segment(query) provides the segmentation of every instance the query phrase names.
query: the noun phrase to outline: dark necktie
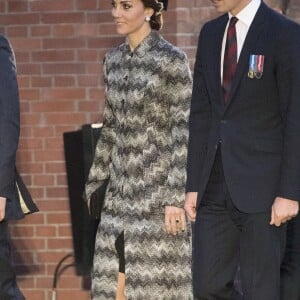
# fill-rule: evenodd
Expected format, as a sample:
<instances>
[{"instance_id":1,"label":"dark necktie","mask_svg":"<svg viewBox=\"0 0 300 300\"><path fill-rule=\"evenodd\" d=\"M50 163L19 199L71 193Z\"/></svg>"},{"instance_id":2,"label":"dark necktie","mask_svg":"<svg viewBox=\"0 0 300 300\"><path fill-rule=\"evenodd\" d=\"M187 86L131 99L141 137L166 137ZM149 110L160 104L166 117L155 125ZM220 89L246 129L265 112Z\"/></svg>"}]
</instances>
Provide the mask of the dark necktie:
<instances>
[{"instance_id":1,"label":"dark necktie","mask_svg":"<svg viewBox=\"0 0 300 300\"><path fill-rule=\"evenodd\" d=\"M237 64L237 47L236 30L235 25L238 20L236 17L232 17L229 24L227 34L225 49L224 53L223 70L223 81L222 86L224 103L226 104L227 102L229 93L231 88L232 80L234 76L236 70Z\"/></svg>"}]
</instances>

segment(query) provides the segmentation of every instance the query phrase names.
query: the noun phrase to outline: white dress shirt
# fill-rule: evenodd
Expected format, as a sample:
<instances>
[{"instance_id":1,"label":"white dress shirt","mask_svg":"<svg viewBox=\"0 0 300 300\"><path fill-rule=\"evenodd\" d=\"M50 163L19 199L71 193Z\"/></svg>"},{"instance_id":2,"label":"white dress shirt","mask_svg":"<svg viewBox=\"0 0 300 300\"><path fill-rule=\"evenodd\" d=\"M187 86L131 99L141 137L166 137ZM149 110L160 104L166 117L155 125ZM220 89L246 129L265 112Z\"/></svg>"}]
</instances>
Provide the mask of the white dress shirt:
<instances>
[{"instance_id":1,"label":"white dress shirt","mask_svg":"<svg viewBox=\"0 0 300 300\"><path fill-rule=\"evenodd\" d=\"M234 17L238 17L238 21L236 24L237 46L237 59L238 61L247 34L249 29L256 14L261 3L261 0L251 0L251 2L242 10ZM225 30L222 43L221 60L221 80L223 77L223 65L225 48L227 33L228 28L230 19L233 16L229 11L228 16L229 14L229 19Z\"/></svg>"}]
</instances>

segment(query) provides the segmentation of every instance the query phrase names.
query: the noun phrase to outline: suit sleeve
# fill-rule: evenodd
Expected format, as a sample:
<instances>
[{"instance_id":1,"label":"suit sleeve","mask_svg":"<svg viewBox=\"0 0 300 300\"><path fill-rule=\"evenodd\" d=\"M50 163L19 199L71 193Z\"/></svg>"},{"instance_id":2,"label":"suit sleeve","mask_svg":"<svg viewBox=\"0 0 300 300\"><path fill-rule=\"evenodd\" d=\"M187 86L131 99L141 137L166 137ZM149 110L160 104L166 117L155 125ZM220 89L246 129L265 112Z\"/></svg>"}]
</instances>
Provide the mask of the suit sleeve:
<instances>
[{"instance_id":1,"label":"suit sleeve","mask_svg":"<svg viewBox=\"0 0 300 300\"><path fill-rule=\"evenodd\" d=\"M164 198L163 205L170 205L179 207L183 206L185 195L186 169L188 134L188 119L189 115L192 85L192 79L188 61L185 55L182 54L180 57L176 57L175 60L168 64L166 72L167 72L166 79L167 85L165 90L167 93L168 100L170 107L170 127L172 144L170 148L171 156L170 168L167 179L167 192Z\"/></svg>"},{"instance_id":2,"label":"suit sleeve","mask_svg":"<svg viewBox=\"0 0 300 300\"><path fill-rule=\"evenodd\" d=\"M276 72L278 88L279 92L282 118L283 122L283 131L284 141L280 181L278 195L288 199L300 201L300 54L300 26L293 23L290 28L289 28L282 33L281 47L278 47L279 49L277 58L278 64Z\"/></svg>"},{"instance_id":3,"label":"suit sleeve","mask_svg":"<svg viewBox=\"0 0 300 300\"><path fill-rule=\"evenodd\" d=\"M12 199L15 192L15 169L16 153L18 146L20 126L19 99L16 68L14 55L13 51L8 41L2 36L0 36L0 113L0 196L8 199L9 202Z\"/></svg>"},{"instance_id":4,"label":"suit sleeve","mask_svg":"<svg viewBox=\"0 0 300 300\"><path fill-rule=\"evenodd\" d=\"M189 122L189 140L188 147L187 170L187 177L186 192L197 192L200 180L207 149L207 140L211 122L211 110L206 85L203 67L203 53L206 45L204 35L205 28L204 26L200 34L196 56L196 60L194 68L194 75L190 115Z\"/></svg>"},{"instance_id":5,"label":"suit sleeve","mask_svg":"<svg viewBox=\"0 0 300 300\"><path fill-rule=\"evenodd\" d=\"M94 158L93 163L90 169L88 179L86 183L85 190L85 197L87 201L92 194L97 188L101 186L105 179L109 178L109 172L110 156L112 148L115 142L116 136L115 126L117 125L114 113L113 112L111 104L107 96L107 92L106 92L104 113L103 114L103 127L98 141L96 146ZM105 60L103 69L104 77L104 82L107 90L108 81L107 76L107 64Z\"/></svg>"}]
</instances>

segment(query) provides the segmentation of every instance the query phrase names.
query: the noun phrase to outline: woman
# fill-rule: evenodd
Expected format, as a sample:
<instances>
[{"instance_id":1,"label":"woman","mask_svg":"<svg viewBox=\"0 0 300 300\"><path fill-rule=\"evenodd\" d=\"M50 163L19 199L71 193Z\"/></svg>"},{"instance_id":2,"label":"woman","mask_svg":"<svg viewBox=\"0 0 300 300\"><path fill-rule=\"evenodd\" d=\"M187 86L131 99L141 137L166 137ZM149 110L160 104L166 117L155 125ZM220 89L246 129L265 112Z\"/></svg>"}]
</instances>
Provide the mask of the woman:
<instances>
[{"instance_id":1,"label":"woman","mask_svg":"<svg viewBox=\"0 0 300 300\"><path fill-rule=\"evenodd\" d=\"M96 239L92 278L92 299L169 299L188 300L192 298L190 259L191 259L190 228L186 221L183 205L185 190L185 175L188 132L187 123L192 81L187 59L185 54L162 38L157 32L161 27L163 5L168 1L148 0L112 0L112 14L115 21L118 33L126 36L126 42L107 54L104 63L104 78L106 86L106 103L103 121L104 125L96 149L95 157L86 186L86 196L89 202L92 193L109 177L109 182Z\"/></svg>"}]
</instances>

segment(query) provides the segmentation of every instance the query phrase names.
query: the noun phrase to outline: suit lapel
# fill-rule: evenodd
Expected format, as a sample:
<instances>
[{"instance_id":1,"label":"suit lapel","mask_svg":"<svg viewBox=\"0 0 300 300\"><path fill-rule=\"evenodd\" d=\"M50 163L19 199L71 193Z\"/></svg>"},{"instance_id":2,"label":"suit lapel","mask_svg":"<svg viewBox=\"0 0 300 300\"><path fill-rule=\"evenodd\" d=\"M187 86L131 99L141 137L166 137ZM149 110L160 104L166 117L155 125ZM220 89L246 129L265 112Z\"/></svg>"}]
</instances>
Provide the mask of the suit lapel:
<instances>
[{"instance_id":1,"label":"suit lapel","mask_svg":"<svg viewBox=\"0 0 300 300\"><path fill-rule=\"evenodd\" d=\"M211 74L209 78L211 88L212 86L211 91L218 93L215 98L218 99L222 99L221 76L220 72L221 68L221 56L222 42L226 25L228 21L228 16L227 14L220 17L214 28L215 31L210 33L210 43L208 44L212 46L208 48L210 52L208 56L210 59L208 65L211 71L209 74ZM222 101L219 101L220 106L223 110Z\"/></svg>"},{"instance_id":2,"label":"suit lapel","mask_svg":"<svg viewBox=\"0 0 300 300\"><path fill-rule=\"evenodd\" d=\"M264 27L262 24L265 22L265 13L264 4L261 4L260 8L259 8L255 17L250 27L243 46L238 63L236 73L234 77L231 90L229 96L227 104L225 109L230 105L231 101L244 74L248 72L249 62L249 58L251 54L256 54L252 52L255 47L256 42L260 35Z\"/></svg>"}]
</instances>

